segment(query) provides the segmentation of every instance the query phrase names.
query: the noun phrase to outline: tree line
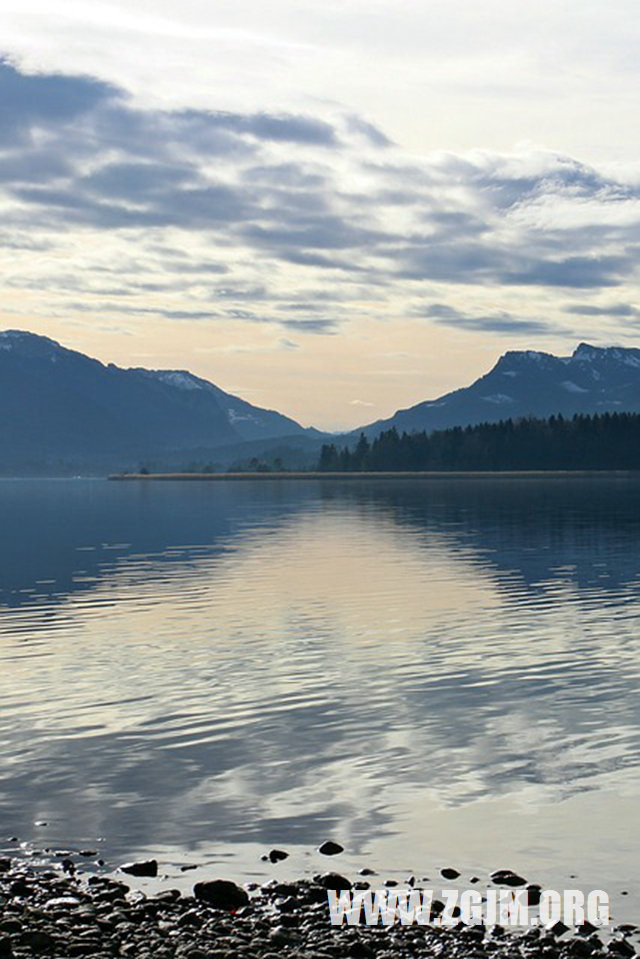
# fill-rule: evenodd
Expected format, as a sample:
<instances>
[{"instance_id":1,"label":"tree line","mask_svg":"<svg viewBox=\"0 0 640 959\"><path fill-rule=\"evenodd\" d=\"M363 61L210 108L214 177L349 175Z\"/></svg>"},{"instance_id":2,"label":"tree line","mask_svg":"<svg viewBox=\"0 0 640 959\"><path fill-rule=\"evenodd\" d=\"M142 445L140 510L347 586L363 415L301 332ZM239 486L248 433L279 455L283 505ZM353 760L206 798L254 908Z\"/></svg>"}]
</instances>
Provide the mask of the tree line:
<instances>
[{"instance_id":1,"label":"tree line","mask_svg":"<svg viewBox=\"0 0 640 959\"><path fill-rule=\"evenodd\" d=\"M322 445L317 471L429 471L458 470L462 471L545 470L640 470L640 413L606 413L594 415L577 414L570 419L559 415L546 419L526 418L447 429L430 433L398 433L395 428L382 432L371 441L362 433L355 446L338 447L335 443Z\"/></svg>"}]
</instances>

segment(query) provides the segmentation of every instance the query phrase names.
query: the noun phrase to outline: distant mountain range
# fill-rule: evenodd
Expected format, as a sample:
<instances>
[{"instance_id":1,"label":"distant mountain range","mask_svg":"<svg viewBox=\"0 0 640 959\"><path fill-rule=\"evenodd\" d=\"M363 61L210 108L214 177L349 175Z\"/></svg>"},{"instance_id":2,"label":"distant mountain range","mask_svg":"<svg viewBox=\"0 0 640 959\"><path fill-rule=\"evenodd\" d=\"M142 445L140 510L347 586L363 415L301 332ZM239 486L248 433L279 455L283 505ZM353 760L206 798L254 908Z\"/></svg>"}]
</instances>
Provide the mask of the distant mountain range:
<instances>
[{"instance_id":1,"label":"distant mountain range","mask_svg":"<svg viewBox=\"0 0 640 959\"><path fill-rule=\"evenodd\" d=\"M400 432L421 432L529 416L544 418L560 413L568 417L575 413L640 412L640 349L615 347L600 348L581 343L570 357L558 357L547 353L528 350L506 352L491 370L469 386L397 412L391 417L365 426L362 431L369 437L394 427Z\"/></svg>"},{"instance_id":2,"label":"distant mountain range","mask_svg":"<svg viewBox=\"0 0 640 959\"><path fill-rule=\"evenodd\" d=\"M97 361L45 337L21 331L0 332L0 472L5 474L90 472L99 473L148 465L152 468L182 468L193 462L213 463L220 469L258 457L298 468L314 464L322 442L337 437L304 427L282 414L253 405L184 370L124 369ZM400 432L427 431L528 416L623 411L640 412L640 349L598 348L582 343L569 358L533 351L507 352L492 370L467 387L421 403L361 428L370 437L393 426ZM348 444L361 430L336 438Z\"/></svg>"},{"instance_id":3,"label":"distant mountain range","mask_svg":"<svg viewBox=\"0 0 640 959\"><path fill-rule=\"evenodd\" d=\"M0 333L0 468L4 472L54 470L107 470L128 467L159 458L165 463L181 464L195 451L210 458L213 450L223 447L230 451L266 441L295 439L298 443L319 434L276 412L262 409L227 393L211 383L183 370L122 369L112 364L105 365L80 353L63 347L52 339L26 332L8 331Z\"/></svg>"}]
</instances>

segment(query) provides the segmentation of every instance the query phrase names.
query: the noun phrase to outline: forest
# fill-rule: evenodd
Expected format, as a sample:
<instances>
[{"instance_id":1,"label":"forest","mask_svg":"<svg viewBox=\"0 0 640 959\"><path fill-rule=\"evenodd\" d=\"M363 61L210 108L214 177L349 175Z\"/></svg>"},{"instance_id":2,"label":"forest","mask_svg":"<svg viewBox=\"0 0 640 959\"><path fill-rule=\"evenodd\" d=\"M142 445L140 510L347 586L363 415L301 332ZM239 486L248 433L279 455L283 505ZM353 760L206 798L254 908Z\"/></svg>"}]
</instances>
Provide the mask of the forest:
<instances>
[{"instance_id":1,"label":"forest","mask_svg":"<svg viewBox=\"0 0 640 959\"><path fill-rule=\"evenodd\" d=\"M559 470L640 470L640 413L605 413L597 415L553 416L547 419L526 418L447 429L430 433L399 433L394 429L383 431L370 441L363 433L355 445L339 447L336 443L323 444L316 469L322 472L380 471L450 471Z\"/></svg>"}]
</instances>

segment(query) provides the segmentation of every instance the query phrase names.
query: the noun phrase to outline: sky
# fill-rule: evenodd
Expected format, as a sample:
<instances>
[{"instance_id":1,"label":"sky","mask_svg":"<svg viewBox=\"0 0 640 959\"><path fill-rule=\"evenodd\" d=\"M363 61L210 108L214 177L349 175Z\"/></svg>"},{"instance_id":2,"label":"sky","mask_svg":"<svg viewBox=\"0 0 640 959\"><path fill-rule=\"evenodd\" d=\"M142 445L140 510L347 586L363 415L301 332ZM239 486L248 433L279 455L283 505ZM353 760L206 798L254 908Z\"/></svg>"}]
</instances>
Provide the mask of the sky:
<instances>
[{"instance_id":1,"label":"sky","mask_svg":"<svg viewBox=\"0 0 640 959\"><path fill-rule=\"evenodd\" d=\"M118 365L189 370L246 399L322 429L350 429L472 382L507 349L535 349L568 355L580 343L640 345L638 271L640 243L639 9L635 0L541 0L535 5L500 0L216 0L67 0L62 8L45 0L3 0L0 15L0 329L25 329Z\"/></svg>"}]
</instances>

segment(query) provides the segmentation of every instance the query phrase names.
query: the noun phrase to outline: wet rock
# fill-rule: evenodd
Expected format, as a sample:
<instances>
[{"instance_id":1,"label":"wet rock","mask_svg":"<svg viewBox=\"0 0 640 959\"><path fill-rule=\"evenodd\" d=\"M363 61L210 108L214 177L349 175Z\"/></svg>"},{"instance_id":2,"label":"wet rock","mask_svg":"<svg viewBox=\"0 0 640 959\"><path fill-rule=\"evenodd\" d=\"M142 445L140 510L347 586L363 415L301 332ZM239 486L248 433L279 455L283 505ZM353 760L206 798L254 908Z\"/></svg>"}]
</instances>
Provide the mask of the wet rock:
<instances>
[{"instance_id":1,"label":"wet rock","mask_svg":"<svg viewBox=\"0 0 640 959\"><path fill-rule=\"evenodd\" d=\"M349 879L336 873L328 873L318 877L318 884L322 886L325 889L338 890L348 890L352 889L352 884Z\"/></svg>"},{"instance_id":2,"label":"wet rock","mask_svg":"<svg viewBox=\"0 0 640 959\"><path fill-rule=\"evenodd\" d=\"M6 858L2 857L0 860L0 872L8 872L11 867L12 862L10 858Z\"/></svg>"},{"instance_id":3,"label":"wet rock","mask_svg":"<svg viewBox=\"0 0 640 959\"><path fill-rule=\"evenodd\" d=\"M517 887L526 885L526 880L508 868L503 870L498 870L491 874L491 879L495 884L504 885L511 887Z\"/></svg>"},{"instance_id":4,"label":"wet rock","mask_svg":"<svg viewBox=\"0 0 640 959\"><path fill-rule=\"evenodd\" d=\"M344 851L344 847L338 843L330 840L325 842L319 847L318 851L322 854L327 856L331 856L339 854Z\"/></svg>"},{"instance_id":5,"label":"wet rock","mask_svg":"<svg viewBox=\"0 0 640 959\"><path fill-rule=\"evenodd\" d=\"M535 884L531 884L526 887L527 898L527 902L529 906L534 906L540 904L541 892L541 887Z\"/></svg>"},{"instance_id":6,"label":"wet rock","mask_svg":"<svg viewBox=\"0 0 640 959\"><path fill-rule=\"evenodd\" d=\"M276 882L272 888L275 895L282 897L295 897L298 892L298 885L295 883Z\"/></svg>"},{"instance_id":7,"label":"wet rock","mask_svg":"<svg viewBox=\"0 0 640 959\"><path fill-rule=\"evenodd\" d=\"M249 897L245 890L228 880L214 880L197 883L194 887L195 898L217 908L227 910L234 910L243 906L249 902Z\"/></svg>"},{"instance_id":8,"label":"wet rock","mask_svg":"<svg viewBox=\"0 0 640 959\"><path fill-rule=\"evenodd\" d=\"M158 864L156 859L125 863L120 866L120 870L125 873L138 877L156 877L158 874Z\"/></svg>"},{"instance_id":9,"label":"wet rock","mask_svg":"<svg viewBox=\"0 0 640 959\"><path fill-rule=\"evenodd\" d=\"M268 854L268 858L271 863L276 863L287 859L289 855L286 851L278 849L272 849Z\"/></svg>"},{"instance_id":10,"label":"wet rock","mask_svg":"<svg viewBox=\"0 0 640 959\"><path fill-rule=\"evenodd\" d=\"M371 876L376 875L376 871L372 869L367 867L365 867L359 870L359 874L362 876Z\"/></svg>"},{"instance_id":11,"label":"wet rock","mask_svg":"<svg viewBox=\"0 0 640 959\"><path fill-rule=\"evenodd\" d=\"M0 959L11 959L14 955L10 938L6 936L0 936Z\"/></svg>"},{"instance_id":12,"label":"wet rock","mask_svg":"<svg viewBox=\"0 0 640 959\"><path fill-rule=\"evenodd\" d=\"M299 911L301 904L300 900L294 897L288 897L288 898L276 900L275 907L282 913L288 913L290 914Z\"/></svg>"},{"instance_id":13,"label":"wet rock","mask_svg":"<svg viewBox=\"0 0 640 959\"><path fill-rule=\"evenodd\" d=\"M636 955L634 948L626 939L614 939L609 942L607 946L607 950L612 956L629 957Z\"/></svg>"},{"instance_id":14,"label":"wet rock","mask_svg":"<svg viewBox=\"0 0 640 959\"><path fill-rule=\"evenodd\" d=\"M375 954L372 948L367 945L360 940L355 940L349 945L348 954L353 959L371 959Z\"/></svg>"},{"instance_id":15,"label":"wet rock","mask_svg":"<svg viewBox=\"0 0 640 959\"><path fill-rule=\"evenodd\" d=\"M591 955L596 949L593 943L590 942L586 939L574 939L568 943L566 950L568 954L576 959L585 959Z\"/></svg>"},{"instance_id":16,"label":"wet rock","mask_svg":"<svg viewBox=\"0 0 640 959\"><path fill-rule=\"evenodd\" d=\"M45 932L36 930L23 932L20 938L20 944L36 953L41 953L50 951L54 949L56 942L52 936Z\"/></svg>"},{"instance_id":17,"label":"wet rock","mask_svg":"<svg viewBox=\"0 0 640 959\"><path fill-rule=\"evenodd\" d=\"M597 927L587 920L585 920L582 924L577 927L577 931L580 935L587 936L591 935L597 931Z\"/></svg>"},{"instance_id":18,"label":"wet rock","mask_svg":"<svg viewBox=\"0 0 640 959\"><path fill-rule=\"evenodd\" d=\"M174 902L182 897L181 891L177 889L169 889L161 891L157 894L156 899L159 902Z\"/></svg>"},{"instance_id":19,"label":"wet rock","mask_svg":"<svg viewBox=\"0 0 640 959\"><path fill-rule=\"evenodd\" d=\"M32 886L23 878L19 876L11 885L9 890L11 895L15 897L24 898L30 896L32 892Z\"/></svg>"},{"instance_id":20,"label":"wet rock","mask_svg":"<svg viewBox=\"0 0 640 959\"><path fill-rule=\"evenodd\" d=\"M448 880L453 880L457 878L462 874L454 868L450 867L446 867L442 869L441 868L440 873L442 877Z\"/></svg>"}]
</instances>

